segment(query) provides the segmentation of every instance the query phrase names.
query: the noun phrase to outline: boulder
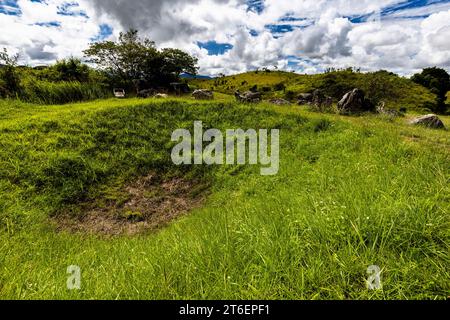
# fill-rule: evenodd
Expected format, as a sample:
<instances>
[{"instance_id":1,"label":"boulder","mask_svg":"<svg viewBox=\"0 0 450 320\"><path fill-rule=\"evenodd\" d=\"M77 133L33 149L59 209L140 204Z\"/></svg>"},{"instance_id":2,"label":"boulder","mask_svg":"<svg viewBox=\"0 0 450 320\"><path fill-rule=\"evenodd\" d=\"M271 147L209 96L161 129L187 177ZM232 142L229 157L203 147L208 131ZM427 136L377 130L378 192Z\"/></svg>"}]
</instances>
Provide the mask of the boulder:
<instances>
[{"instance_id":1,"label":"boulder","mask_svg":"<svg viewBox=\"0 0 450 320\"><path fill-rule=\"evenodd\" d=\"M445 129L445 126L441 119L436 115L434 114L430 114L420 117L419 117L411 121L412 126L413 125L418 125L423 126L434 129Z\"/></svg>"},{"instance_id":2,"label":"boulder","mask_svg":"<svg viewBox=\"0 0 450 320\"><path fill-rule=\"evenodd\" d=\"M280 98L277 98L269 100L269 103L276 104L274 105L284 106L292 104L288 101Z\"/></svg>"},{"instance_id":3,"label":"boulder","mask_svg":"<svg viewBox=\"0 0 450 320\"><path fill-rule=\"evenodd\" d=\"M306 104L312 106L312 108L316 110L316 111L323 112L331 108L333 103L333 99L332 98L325 95L321 90L317 89L311 94L303 94L299 96L300 100L298 102L299 105L304 105Z\"/></svg>"},{"instance_id":4,"label":"boulder","mask_svg":"<svg viewBox=\"0 0 450 320\"><path fill-rule=\"evenodd\" d=\"M325 95L323 94L321 90L317 89L313 92L312 102L313 106L317 107L315 108L320 108L326 99Z\"/></svg>"},{"instance_id":5,"label":"boulder","mask_svg":"<svg viewBox=\"0 0 450 320\"><path fill-rule=\"evenodd\" d=\"M298 96L298 100L312 101L313 97L313 94L311 93L303 93Z\"/></svg>"},{"instance_id":6,"label":"boulder","mask_svg":"<svg viewBox=\"0 0 450 320\"><path fill-rule=\"evenodd\" d=\"M333 103L333 98L331 97L326 97L325 101L323 102L323 106L328 109L332 107Z\"/></svg>"},{"instance_id":7,"label":"boulder","mask_svg":"<svg viewBox=\"0 0 450 320\"><path fill-rule=\"evenodd\" d=\"M404 115L403 113L397 110L393 109L386 108L386 106L384 102L383 102L379 104L376 109L377 113L388 116L393 117L403 117Z\"/></svg>"},{"instance_id":8,"label":"boulder","mask_svg":"<svg viewBox=\"0 0 450 320\"><path fill-rule=\"evenodd\" d=\"M306 105L312 103L313 98L313 94L309 93L303 93L299 95L297 99L298 101L298 105Z\"/></svg>"},{"instance_id":9,"label":"boulder","mask_svg":"<svg viewBox=\"0 0 450 320\"><path fill-rule=\"evenodd\" d=\"M214 99L214 95L212 91L203 89L199 89L201 90L195 90L192 95L194 99L199 100L212 100Z\"/></svg>"},{"instance_id":10,"label":"boulder","mask_svg":"<svg viewBox=\"0 0 450 320\"><path fill-rule=\"evenodd\" d=\"M169 97L168 94L159 93L155 95L154 98L160 99L164 99Z\"/></svg>"},{"instance_id":11,"label":"boulder","mask_svg":"<svg viewBox=\"0 0 450 320\"><path fill-rule=\"evenodd\" d=\"M345 94L341 101L338 103L338 107L339 113L344 114L355 114L364 112L368 111L372 111L373 105L366 99L363 91L357 88Z\"/></svg>"},{"instance_id":12,"label":"boulder","mask_svg":"<svg viewBox=\"0 0 450 320\"><path fill-rule=\"evenodd\" d=\"M148 98L154 96L157 92L153 89L143 89L145 90L140 90L137 95L137 97L142 98Z\"/></svg>"},{"instance_id":13,"label":"boulder","mask_svg":"<svg viewBox=\"0 0 450 320\"><path fill-rule=\"evenodd\" d=\"M256 103L260 102L262 97L261 93L257 92L248 91L242 94L238 91L236 91L235 94L236 99L240 102L249 103Z\"/></svg>"}]
</instances>

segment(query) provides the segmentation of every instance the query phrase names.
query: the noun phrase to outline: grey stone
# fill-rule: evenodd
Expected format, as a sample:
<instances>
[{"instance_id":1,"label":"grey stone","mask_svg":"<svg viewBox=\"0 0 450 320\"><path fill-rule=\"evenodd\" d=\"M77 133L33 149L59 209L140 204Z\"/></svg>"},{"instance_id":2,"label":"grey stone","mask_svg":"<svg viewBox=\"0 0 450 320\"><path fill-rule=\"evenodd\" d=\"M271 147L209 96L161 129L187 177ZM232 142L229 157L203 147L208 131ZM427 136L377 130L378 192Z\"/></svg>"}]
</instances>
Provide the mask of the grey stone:
<instances>
[{"instance_id":1,"label":"grey stone","mask_svg":"<svg viewBox=\"0 0 450 320\"><path fill-rule=\"evenodd\" d=\"M351 91L344 95L344 96L338 104L339 113L344 114L355 114L370 111L373 109L373 105L366 99L363 91L357 88Z\"/></svg>"},{"instance_id":2,"label":"grey stone","mask_svg":"<svg viewBox=\"0 0 450 320\"><path fill-rule=\"evenodd\" d=\"M415 119L411 121L412 126L413 125L419 125L434 129L445 129L445 126L441 119L436 115L434 114L430 114L428 115L422 116Z\"/></svg>"},{"instance_id":3,"label":"grey stone","mask_svg":"<svg viewBox=\"0 0 450 320\"><path fill-rule=\"evenodd\" d=\"M199 90L195 90L192 95L196 100L212 100L214 99L214 95L212 91L208 90L201 89Z\"/></svg>"},{"instance_id":4,"label":"grey stone","mask_svg":"<svg viewBox=\"0 0 450 320\"><path fill-rule=\"evenodd\" d=\"M242 94L238 91L236 91L235 94L236 99L240 102L249 103L256 103L261 102L262 97L261 93L257 92L253 92L249 91L245 92Z\"/></svg>"}]
</instances>

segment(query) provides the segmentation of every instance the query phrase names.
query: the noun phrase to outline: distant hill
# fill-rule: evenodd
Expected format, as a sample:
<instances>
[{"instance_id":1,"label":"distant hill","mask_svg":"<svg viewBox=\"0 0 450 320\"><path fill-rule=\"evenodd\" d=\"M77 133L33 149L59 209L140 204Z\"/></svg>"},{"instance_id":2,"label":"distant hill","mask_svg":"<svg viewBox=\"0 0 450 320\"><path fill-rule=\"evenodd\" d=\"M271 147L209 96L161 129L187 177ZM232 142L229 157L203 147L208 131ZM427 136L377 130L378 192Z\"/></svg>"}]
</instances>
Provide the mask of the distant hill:
<instances>
[{"instance_id":1,"label":"distant hill","mask_svg":"<svg viewBox=\"0 0 450 320\"><path fill-rule=\"evenodd\" d=\"M195 75L184 73L179 76L183 79L200 79L209 80L213 79L212 77L203 75Z\"/></svg>"},{"instance_id":2,"label":"distant hill","mask_svg":"<svg viewBox=\"0 0 450 320\"><path fill-rule=\"evenodd\" d=\"M331 96L337 103L345 93L357 87L363 89L368 97L375 103L383 101L391 108L406 108L410 110L422 111L428 109L436 100L436 96L427 89L407 79L386 71L381 71L369 73L363 73L345 70L313 75L304 75L280 71L254 71L236 75L212 79L192 79L188 81L193 88L204 88L227 94L233 94L236 90L245 91L255 89L263 93L264 98L281 97L295 102L298 94L311 92L320 88L326 95Z\"/></svg>"}]
</instances>

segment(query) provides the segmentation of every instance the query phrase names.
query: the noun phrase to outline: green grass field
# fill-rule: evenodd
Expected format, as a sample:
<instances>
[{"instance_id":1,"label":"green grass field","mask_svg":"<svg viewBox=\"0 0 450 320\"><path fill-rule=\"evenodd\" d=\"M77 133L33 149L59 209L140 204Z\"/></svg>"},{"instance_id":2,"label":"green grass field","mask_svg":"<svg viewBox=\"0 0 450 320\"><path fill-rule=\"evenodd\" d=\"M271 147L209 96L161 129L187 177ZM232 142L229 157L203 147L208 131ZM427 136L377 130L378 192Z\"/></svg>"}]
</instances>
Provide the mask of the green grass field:
<instances>
[{"instance_id":1,"label":"green grass field","mask_svg":"<svg viewBox=\"0 0 450 320\"><path fill-rule=\"evenodd\" d=\"M278 107L267 104L251 106L237 104L224 94L216 102L196 102L189 99L152 100L107 100L60 106L40 106L0 100L0 299L446 299L450 294L449 251L449 158L450 136L448 131L411 127L404 118L390 119L378 116L346 117L311 113L300 107ZM189 212L163 226L135 235L113 235L82 232L74 233L57 226L67 216L78 217L85 214L84 208L102 208L122 200L124 187L151 172L168 179L176 177L197 182L204 201ZM190 128L198 119L211 128L226 129L281 129L280 172L275 177L260 176L258 166L204 166L176 167L170 162L171 134L177 128ZM378 264L382 269L382 290L369 291L366 287L367 267ZM66 288L67 268L70 264L80 266L82 274L81 290L71 291ZM448 128L450 118L443 117Z\"/></svg>"}]
</instances>

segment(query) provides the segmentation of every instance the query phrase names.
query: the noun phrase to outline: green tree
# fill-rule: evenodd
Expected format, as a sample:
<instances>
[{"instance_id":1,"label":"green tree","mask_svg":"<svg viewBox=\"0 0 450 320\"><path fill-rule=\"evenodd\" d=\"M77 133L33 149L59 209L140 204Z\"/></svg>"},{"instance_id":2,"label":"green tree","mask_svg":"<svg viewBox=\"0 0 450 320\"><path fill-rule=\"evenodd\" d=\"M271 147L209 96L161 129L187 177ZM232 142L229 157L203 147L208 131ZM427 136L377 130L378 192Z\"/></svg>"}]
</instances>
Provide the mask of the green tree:
<instances>
[{"instance_id":1,"label":"green tree","mask_svg":"<svg viewBox=\"0 0 450 320\"><path fill-rule=\"evenodd\" d=\"M419 84L429 89L437 95L437 101L436 106L434 112L444 114L442 113L446 113L448 105L446 105L447 93L450 89L450 75L443 69L435 67L424 69L421 74L416 74L411 78L414 82Z\"/></svg>"},{"instance_id":2,"label":"green tree","mask_svg":"<svg viewBox=\"0 0 450 320\"><path fill-rule=\"evenodd\" d=\"M0 95L4 97L10 97L17 96L21 91L21 77L18 69L18 65L19 55L10 55L5 47L0 53L0 66L1 64L0 73Z\"/></svg>"},{"instance_id":3,"label":"green tree","mask_svg":"<svg viewBox=\"0 0 450 320\"><path fill-rule=\"evenodd\" d=\"M137 30L131 30L125 33L121 33L117 42L108 41L93 43L84 53L94 63L104 70L117 81L124 83L130 84L135 80L143 79L157 86L166 86L172 81L177 80L180 74L184 72L192 74L196 74L197 70L197 59L182 51L177 49L168 49L158 50L154 42L146 38L140 38Z\"/></svg>"},{"instance_id":4,"label":"green tree","mask_svg":"<svg viewBox=\"0 0 450 320\"><path fill-rule=\"evenodd\" d=\"M55 71L57 77L56 81L69 81L88 82L90 75L90 69L87 65L82 63L80 59L75 58L71 57L72 58L64 59L59 61L52 67Z\"/></svg>"}]
</instances>

